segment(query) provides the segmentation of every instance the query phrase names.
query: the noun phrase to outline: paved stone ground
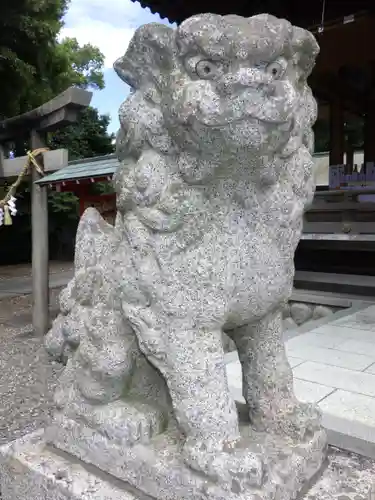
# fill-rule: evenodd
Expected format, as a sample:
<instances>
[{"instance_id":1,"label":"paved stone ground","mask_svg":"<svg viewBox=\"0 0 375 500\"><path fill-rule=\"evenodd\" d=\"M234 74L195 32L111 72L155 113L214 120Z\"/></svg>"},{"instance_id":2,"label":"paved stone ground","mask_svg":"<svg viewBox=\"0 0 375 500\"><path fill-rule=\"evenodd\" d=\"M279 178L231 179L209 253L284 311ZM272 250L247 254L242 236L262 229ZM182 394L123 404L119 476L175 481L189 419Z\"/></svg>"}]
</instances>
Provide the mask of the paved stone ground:
<instances>
[{"instance_id":1,"label":"paved stone ground","mask_svg":"<svg viewBox=\"0 0 375 500\"><path fill-rule=\"evenodd\" d=\"M375 459L375 306L373 305L353 313L340 312L341 317L332 316L326 324L313 328L309 331L286 339L286 348L289 361L293 369L296 395L302 401L317 403L323 412L323 423L327 428L339 433L362 441L372 447L372 455ZM235 353L231 353L232 358L228 358L227 372L229 381L234 397L243 402L241 368ZM355 448L351 451L360 451Z\"/></svg>"}]
</instances>

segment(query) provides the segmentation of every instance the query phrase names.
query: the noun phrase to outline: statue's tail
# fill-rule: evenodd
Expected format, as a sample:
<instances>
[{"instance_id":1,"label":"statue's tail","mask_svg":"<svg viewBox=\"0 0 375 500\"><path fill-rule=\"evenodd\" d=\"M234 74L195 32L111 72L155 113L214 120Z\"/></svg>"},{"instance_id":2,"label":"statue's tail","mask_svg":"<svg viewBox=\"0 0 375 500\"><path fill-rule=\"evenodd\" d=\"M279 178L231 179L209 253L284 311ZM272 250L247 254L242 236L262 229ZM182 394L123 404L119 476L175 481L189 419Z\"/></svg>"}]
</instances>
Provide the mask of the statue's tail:
<instances>
[{"instance_id":1,"label":"statue's tail","mask_svg":"<svg viewBox=\"0 0 375 500\"><path fill-rule=\"evenodd\" d=\"M117 245L117 232L115 228L104 220L96 209L92 208L88 208L81 217L78 227L76 236L74 270L74 276L60 294L59 301L60 309L60 313L54 321L45 339L45 346L48 353L55 359L59 361L66 362L69 355L79 344L79 339L76 334L69 326L69 316L76 305L75 288L76 279L85 273L89 268L97 265L101 260L103 256L113 253Z\"/></svg>"}]
</instances>

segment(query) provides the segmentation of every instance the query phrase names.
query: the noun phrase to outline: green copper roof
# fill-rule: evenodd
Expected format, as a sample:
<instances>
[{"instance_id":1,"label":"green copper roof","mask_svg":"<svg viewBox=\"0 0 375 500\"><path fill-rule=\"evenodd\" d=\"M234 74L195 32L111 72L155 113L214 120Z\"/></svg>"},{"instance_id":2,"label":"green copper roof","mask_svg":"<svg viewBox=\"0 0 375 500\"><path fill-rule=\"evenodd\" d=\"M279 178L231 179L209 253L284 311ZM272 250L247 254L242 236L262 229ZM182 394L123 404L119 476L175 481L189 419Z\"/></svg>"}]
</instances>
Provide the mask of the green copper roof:
<instances>
[{"instance_id":1,"label":"green copper roof","mask_svg":"<svg viewBox=\"0 0 375 500\"><path fill-rule=\"evenodd\" d=\"M115 154L108 155L69 162L67 166L59 170L36 181L37 184L49 184L59 182L65 182L79 179L112 176L115 172L119 164L118 160Z\"/></svg>"}]
</instances>

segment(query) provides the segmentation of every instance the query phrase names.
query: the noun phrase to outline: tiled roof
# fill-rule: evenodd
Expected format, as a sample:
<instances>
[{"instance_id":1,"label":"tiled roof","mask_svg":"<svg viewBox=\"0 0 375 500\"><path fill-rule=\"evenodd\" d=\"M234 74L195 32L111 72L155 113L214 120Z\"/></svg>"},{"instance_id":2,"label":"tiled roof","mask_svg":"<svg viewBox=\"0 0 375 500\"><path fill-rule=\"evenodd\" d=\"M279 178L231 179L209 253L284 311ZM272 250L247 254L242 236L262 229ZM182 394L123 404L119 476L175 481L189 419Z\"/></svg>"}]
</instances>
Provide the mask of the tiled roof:
<instances>
[{"instance_id":1,"label":"tiled roof","mask_svg":"<svg viewBox=\"0 0 375 500\"><path fill-rule=\"evenodd\" d=\"M36 181L37 184L49 184L59 182L66 182L72 180L100 177L111 176L115 173L119 164L118 160L115 154L108 155L69 162L67 166L59 170Z\"/></svg>"},{"instance_id":2,"label":"tiled roof","mask_svg":"<svg viewBox=\"0 0 375 500\"><path fill-rule=\"evenodd\" d=\"M191 16L207 12L221 15L232 14L248 17L258 13L266 12L277 17L288 19L292 23L302 27L307 27L321 24L322 14L322 0L313 0L309 2L297 2L293 0L233 0L229 2L214 2L211 0L201 1L203 0L178 1L172 0L131 0L134 2L139 2L142 7L150 9L152 13L157 14L162 18L166 18L171 22L175 22L179 23ZM354 14L361 11L370 10L372 5L370 0L332 0L324 3L323 10L325 23Z\"/></svg>"}]
</instances>

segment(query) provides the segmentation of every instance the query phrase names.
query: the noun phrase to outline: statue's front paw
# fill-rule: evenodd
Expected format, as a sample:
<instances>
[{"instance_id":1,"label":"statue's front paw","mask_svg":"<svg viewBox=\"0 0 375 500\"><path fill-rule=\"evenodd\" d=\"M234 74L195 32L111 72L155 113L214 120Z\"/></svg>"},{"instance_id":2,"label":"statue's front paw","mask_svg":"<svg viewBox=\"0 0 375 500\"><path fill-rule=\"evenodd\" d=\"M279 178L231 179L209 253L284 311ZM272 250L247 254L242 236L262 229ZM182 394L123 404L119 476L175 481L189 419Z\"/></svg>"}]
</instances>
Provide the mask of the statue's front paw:
<instances>
[{"instance_id":1,"label":"statue's front paw","mask_svg":"<svg viewBox=\"0 0 375 500\"><path fill-rule=\"evenodd\" d=\"M231 443L214 441L208 442L208 441L188 439L185 444L183 452L184 458L188 465L195 470L205 474L212 480L226 490L238 493L248 490L250 488L261 487L263 482L264 468L261 458L256 454L245 448L241 448L241 441Z\"/></svg>"},{"instance_id":2,"label":"statue's front paw","mask_svg":"<svg viewBox=\"0 0 375 500\"><path fill-rule=\"evenodd\" d=\"M316 431L320 429L321 425L321 412L315 405L308 403L304 403L296 401L291 403L287 403L281 408L273 409L270 414L258 413L251 414L250 418L253 426L256 431L272 433L282 436L290 437L294 440L303 441L311 438Z\"/></svg>"},{"instance_id":3,"label":"statue's front paw","mask_svg":"<svg viewBox=\"0 0 375 500\"><path fill-rule=\"evenodd\" d=\"M287 434L291 437L303 440L310 438L321 426L321 419L322 417L321 412L317 406L307 403L298 402L290 411L285 414Z\"/></svg>"}]
</instances>

